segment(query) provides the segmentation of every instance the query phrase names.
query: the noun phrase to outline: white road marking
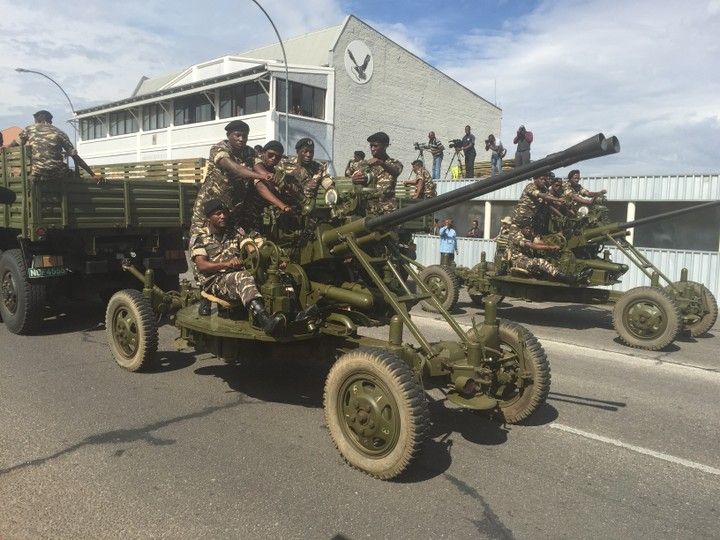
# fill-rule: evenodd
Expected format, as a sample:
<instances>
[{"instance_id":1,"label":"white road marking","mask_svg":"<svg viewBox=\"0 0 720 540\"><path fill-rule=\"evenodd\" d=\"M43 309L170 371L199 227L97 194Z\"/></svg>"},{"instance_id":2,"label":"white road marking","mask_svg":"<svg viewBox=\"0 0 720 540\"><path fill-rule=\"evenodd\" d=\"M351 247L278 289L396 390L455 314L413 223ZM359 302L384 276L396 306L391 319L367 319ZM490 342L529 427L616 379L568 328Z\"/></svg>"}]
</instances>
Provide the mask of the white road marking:
<instances>
[{"instance_id":1,"label":"white road marking","mask_svg":"<svg viewBox=\"0 0 720 540\"><path fill-rule=\"evenodd\" d=\"M646 455L665 461L714 475L720 476L720 469L660 452L654 450L625 443L619 440L581 430L557 423L550 423L548 427L580 436L589 439L594 440L632 451L638 453Z\"/></svg>"}]
</instances>

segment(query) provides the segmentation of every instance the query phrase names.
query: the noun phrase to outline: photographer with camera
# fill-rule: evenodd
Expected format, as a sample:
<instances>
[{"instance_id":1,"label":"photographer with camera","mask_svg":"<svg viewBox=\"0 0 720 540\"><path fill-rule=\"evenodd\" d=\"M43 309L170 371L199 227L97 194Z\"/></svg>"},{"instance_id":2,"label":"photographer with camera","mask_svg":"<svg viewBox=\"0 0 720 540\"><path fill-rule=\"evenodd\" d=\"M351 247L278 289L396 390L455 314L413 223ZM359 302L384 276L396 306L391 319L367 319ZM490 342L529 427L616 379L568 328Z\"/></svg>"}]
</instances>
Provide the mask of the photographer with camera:
<instances>
[{"instance_id":1,"label":"photographer with camera","mask_svg":"<svg viewBox=\"0 0 720 540\"><path fill-rule=\"evenodd\" d=\"M516 136L512 142L517 145L515 157L515 167L531 163L530 154L530 146L533 141L533 136L532 132L526 130L525 126L521 125L517 131Z\"/></svg>"},{"instance_id":2,"label":"photographer with camera","mask_svg":"<svg viewBox=\"0 0 720 540\"><path fill-rule=\"evenodd\" d=\"M430 131L428 134L428 142L427 146L433 156L432 171L432 179L439 179L441 172L441 166L444 154L444 146L436 137L434 132Z\"/></svg>"},{"instance_id":3,"label":"photographer with camera","mask_svg":"<svg viewBox=\"0 0 720 540\"><path fill-rule=\"evenodd\" d=\"M462 140L462 148L465 158L465 178L474 178L474 164L476 155L475 144L475 137L471 132L471 126L467 125L465 127L465 134Z\"/></svg>"},{"instance_id":4,"label":"photographer with camera","mask_svg":"<svg viewBox=\"0 0 720 540\"><path fill-rule=\"evenodd\" d=\"M500 141L496 141L494 134L490 134L485 141L485 150L491 150L491 176L494 176L502 171L502 160L506 154L506 150Z\"/></svg>"}]
</instances>

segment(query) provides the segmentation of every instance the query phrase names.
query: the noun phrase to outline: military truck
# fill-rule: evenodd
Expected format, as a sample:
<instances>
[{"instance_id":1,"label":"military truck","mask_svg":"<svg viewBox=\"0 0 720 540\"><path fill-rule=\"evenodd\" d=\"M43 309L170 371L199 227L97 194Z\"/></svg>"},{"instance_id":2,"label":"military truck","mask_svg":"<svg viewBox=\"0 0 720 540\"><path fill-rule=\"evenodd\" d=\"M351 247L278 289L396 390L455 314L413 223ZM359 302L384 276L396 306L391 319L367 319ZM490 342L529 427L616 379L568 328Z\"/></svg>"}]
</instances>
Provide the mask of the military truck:
<instances>
[{"instance_id":1,"label":"military truck","mask_svg":"<svg viewBox=\"0 0 720 540\"><path fill-rule=\"evenodd\" d=\"M608 223L606 208L602 204L589 208L583 208L577 217L551 218L549 226L550 233L540 238L544 243L558 246L558 252L538 253L555 264L561 272L571 275L591 271L587 283L564 283L538 278L521 269L511 267L506 259L504 249L500 241L493 262L487 261L484 252L479 263L472 268L448 268L435 265L423 268L421 278L447 308L451 309L457 301L460 284L464 284L474 304L480 307L489 296L496 303L506 297L536 302L558 302L613 305L613 325L621 340L628 346L649 350L660 350L671 344L683 330L694 336L702 335L712 328L718 317L717 303L711 291L703 284L688 280L688 269L681 269L678 281L673 281L625 239L629 229L646 225L676 216L720 205L720 200L705 203L628 222ZM602 288L621 283L620 279L629 269L628 265L611 261L609 246L614 246L649 279L649 286L636 287L625 292ZM433 312L434 307L426 302L424 308Z\"/></svg>"},{"instance_id":2,"label":"military truck","mask_svg":"<svg viewBox=\"0 0 720 540\"><path fill-rule=\"evenodd\" d=\"M325 416L331 437L341 455L351 465L379 479L391 479L405 471L420 452L429 427L429 412L423 389L428 385L440 386L450 401L468 409L494 411L509 423L519 422L531 416L549 395L550 369L544 350L531 333L519 325L496 319L492 297L487 300L484 321L465 331L426 288L401 248L396 227L475 196L479 183L430 199L422 200L380 216L366 215L367 192L356 186L344 192L328 191L324 205L307 204L300 215L279 215L271 220L268 238L262 244L243 241L238 247L247 271L253 275L268 310L285 313L288 327L276 335L266 335L243 306L231 303L183 283L179 294L165 291L155 283L153 269L142 271L127 260L122 267L144 284L142 290L121 290L109 300L106 312L107 339L116 364L129 371L140 371L152 365L158 346L158 319L166 314L179 331L176 346L209 353L231 362L252 355L271 362L274 357L310 357L333 362L324 389ZM504 174L507 183L517 182L543 171L620 151L617 139L598 135L570 148ZM455 338L432 343L412 318L409 310L420 300L432 301ZM387 341L360 335L359 328L389 326ZM214 304L210 315L200 314L197 303L204 297ZM411 291L406 282L407 275L417 282L417 291ZM414 343L403 342L404 328L414 337Z\"/></svg>"},{"instance_id":3,"label":"military truck","mask_svg":"<svg viewBox=\"0 0 720 540\"><path fill-rule=\"evenodd\" d=\"M75 172L56 182L32 180L28 151L22 148L1 149L0 158L0 185L5 193L0 208L0 315L8 330L17 334L31 333L40 326L48 305L57 304L62 297L79 298L99 294L108 299L115 291L135 284L121 268L121 261L130 257L142 267L156 271L158 282L168 289L178 289L179 275L187 270L183 230L189 223L199 181L202 177L203 160L188 160L169 162L128 163L95 167L107 179L101 185Z\"/></svg>"}]
</instances>

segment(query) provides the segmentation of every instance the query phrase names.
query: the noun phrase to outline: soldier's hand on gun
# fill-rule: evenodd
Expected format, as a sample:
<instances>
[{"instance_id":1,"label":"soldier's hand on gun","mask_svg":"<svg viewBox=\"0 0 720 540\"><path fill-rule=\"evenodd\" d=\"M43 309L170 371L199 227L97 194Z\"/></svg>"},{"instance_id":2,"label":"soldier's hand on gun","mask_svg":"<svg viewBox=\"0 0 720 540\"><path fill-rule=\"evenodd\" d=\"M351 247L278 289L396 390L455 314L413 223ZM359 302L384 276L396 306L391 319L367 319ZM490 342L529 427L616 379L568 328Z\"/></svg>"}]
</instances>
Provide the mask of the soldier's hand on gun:
<instances>
[{"instance_id":1,"label":"soldier's hand on gun","mask_svg":"<svg viewBox=\"0 0 720 540\"><path fill-rule=\"evenodd\" d=\"M230 269L241 269L243 266L241 259L237 257L233 257L233 258L227 261L226 262L227 268Z\"/></svg>"},{"instance_id":2,"label":"soldier's hand on gun","mask_svg":"<svg viewBox=\"0 0 720 540\"><path fill-rule=\"evenodd\" d=\"M358 170L353 173L351 177L353 181L353 183L359 183L364 184L367 180L366 176L363 172Z\"/></svg>"}]
</instances>

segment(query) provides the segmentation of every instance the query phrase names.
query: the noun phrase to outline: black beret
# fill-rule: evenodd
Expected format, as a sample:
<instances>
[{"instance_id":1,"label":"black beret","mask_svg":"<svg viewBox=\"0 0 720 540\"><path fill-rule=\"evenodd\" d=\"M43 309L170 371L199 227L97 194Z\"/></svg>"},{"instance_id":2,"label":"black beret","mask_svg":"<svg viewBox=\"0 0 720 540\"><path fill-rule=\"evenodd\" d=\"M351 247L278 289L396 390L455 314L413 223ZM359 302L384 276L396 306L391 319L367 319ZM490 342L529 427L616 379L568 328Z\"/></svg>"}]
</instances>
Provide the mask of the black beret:
<instances>
[{"instance_id":1,"label":"black beret","mask_svg":"<svg viewBox=\"0 0 720 540\"><path fill-rule=\"evenodd\" d=\"M276 140L272 140L268 142L267 142L263 148L263 151L272 150L282 155L284 154L284 148L282 144L278 141Z\"/></svg>"},{"instance_id":2,"label":"black beret","mask_svg":"<svg viewBox=\"0 0 720 540\"><path fill-rule=\"evenodd\" d=\"M216 211L220 209L224 209L227 213L228 209L227 206L219 199L210 199L204 203L203 209L206 216L209 216Z\"/></svg>"},{"instance_id":3,"label":"black beret","mask_svg":"<svg viewBox=\"0 0 720 540\"><path fill-rule=\"evenodd\" d=\"M368 142L378 142L386 146L390 144L390 140L388 135L383 132L378 132L369 136L367 139Z\"/></svg>"},{"instance_id":4,"label":"black beret","mask_svg":"<svg viewBox=\"0 0 720 540\"><path fill-rule=\"evenodd\" d=\"M295 148L296 150L300 150L301 148L306 147L313 148L314 146L314 141L310 138L306 137L301 139L296 143Z\"/></svg>"},{"instance_id":5,"label":"black beret","mask_svg":"<svg viewBox=\"0 0 720 540\"><path fill-rule=\"evenodd\" d=\"M35 118L42 117L52 120L53 116L49 111L45 110L40 110L33 114L34 119Z\"/></svg>"},{"instance_id":6,"label":"black beret","mask_svg":"<svg viewBox=\"0 0 720 540\"><path fill-rule=\"evenodd\" d=\"M235 131L248 132L250 131L248 124L241 120L234 120L225 125L225 130L227 133Z\"/></svg>"}]
</instances>

